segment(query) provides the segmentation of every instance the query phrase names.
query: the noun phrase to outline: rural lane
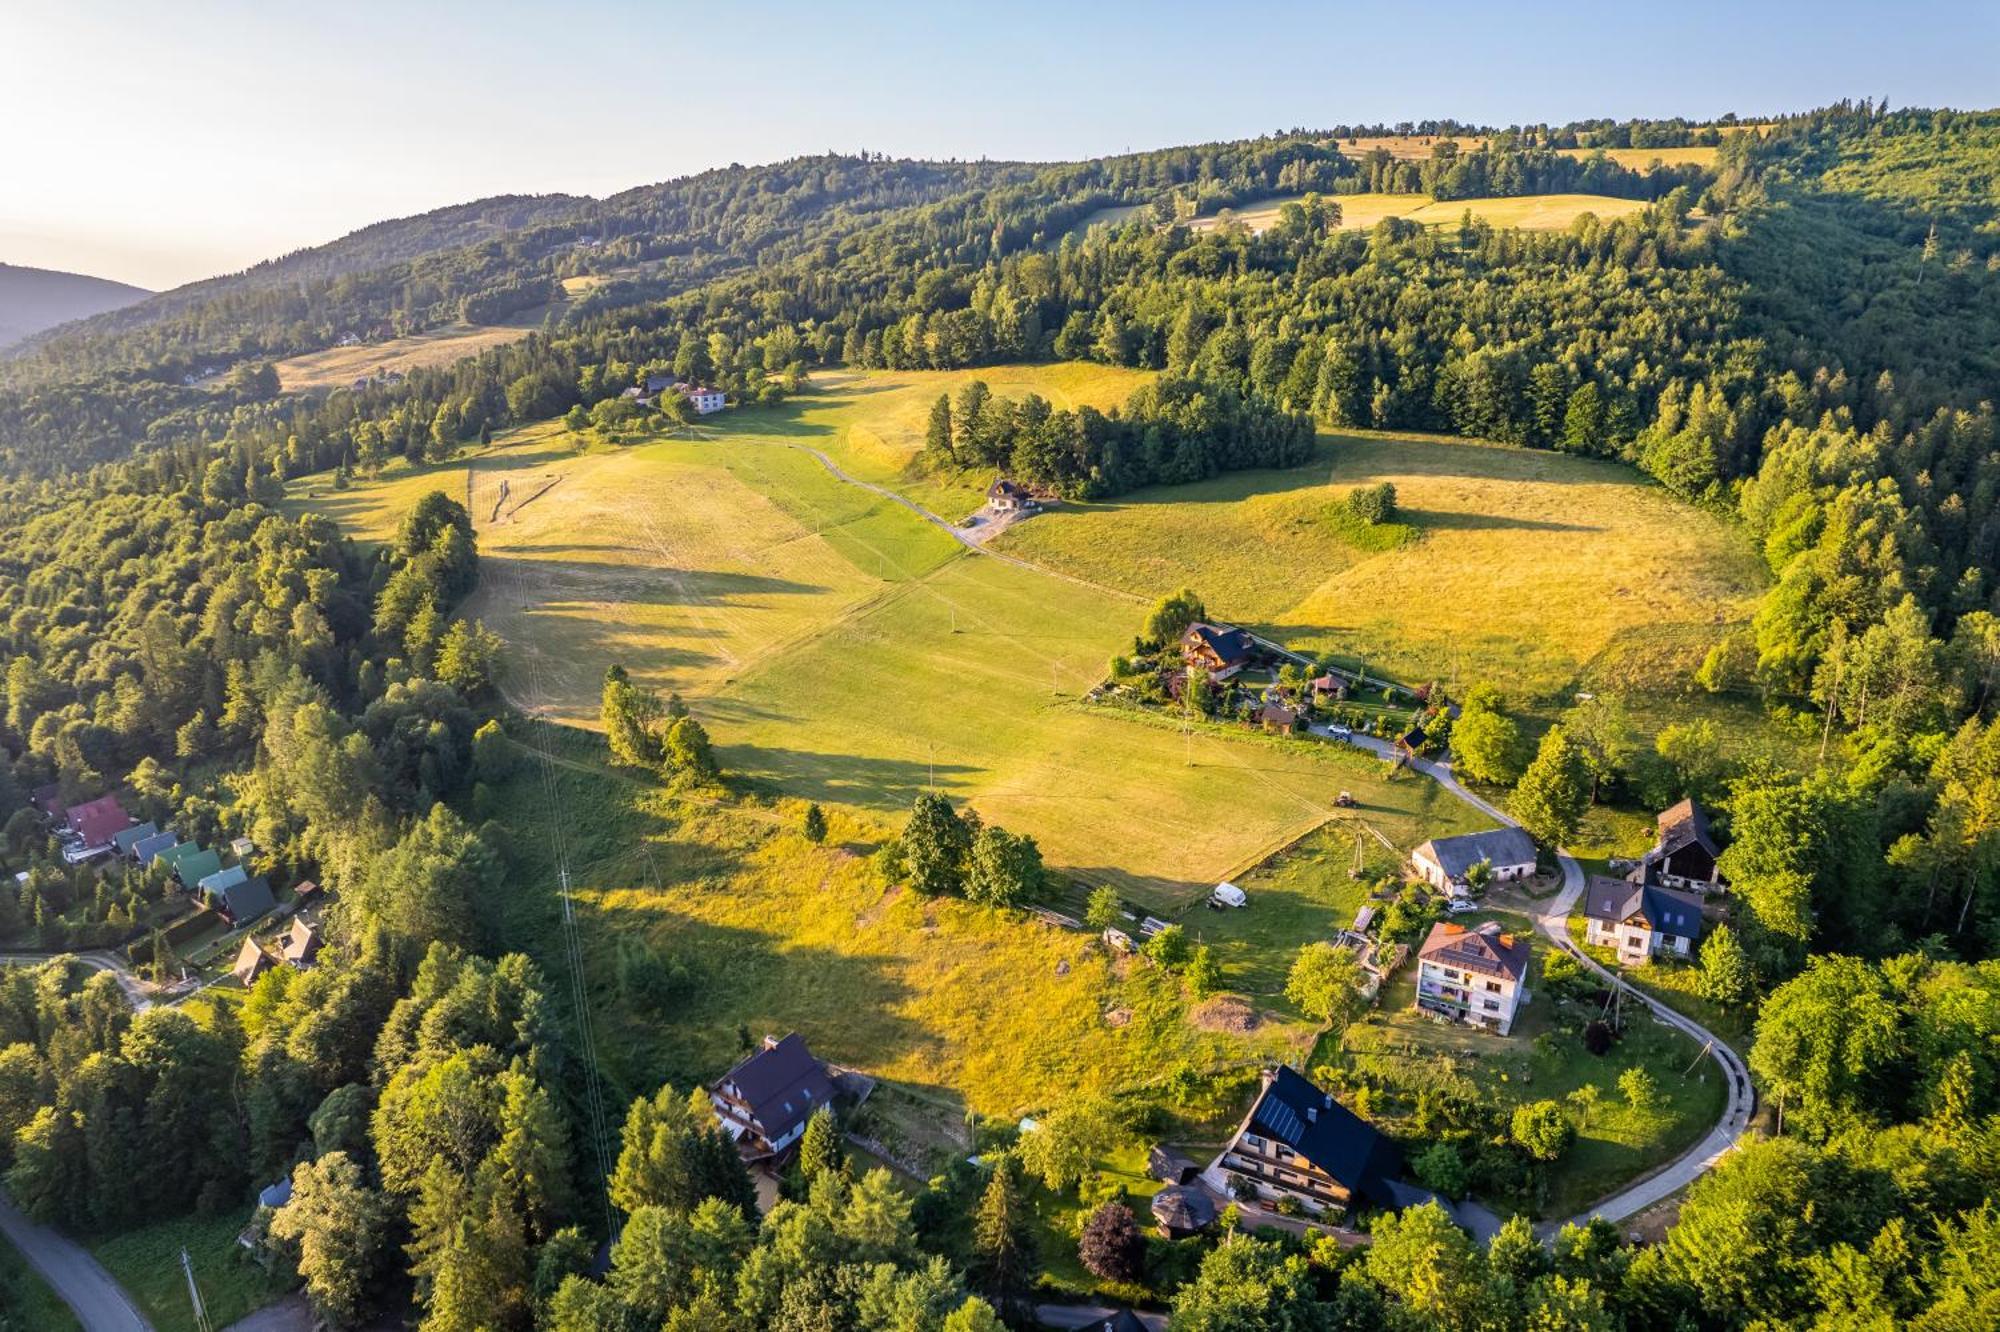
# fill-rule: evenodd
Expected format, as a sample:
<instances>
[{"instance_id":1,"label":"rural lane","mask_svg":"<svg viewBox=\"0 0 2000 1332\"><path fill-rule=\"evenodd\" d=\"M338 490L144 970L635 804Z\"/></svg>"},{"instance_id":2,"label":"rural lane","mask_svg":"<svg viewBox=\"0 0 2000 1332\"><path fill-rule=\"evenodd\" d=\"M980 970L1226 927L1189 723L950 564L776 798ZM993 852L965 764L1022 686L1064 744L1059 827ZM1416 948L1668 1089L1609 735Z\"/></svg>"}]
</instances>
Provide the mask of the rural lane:
<instances>
[{"instance_id":1,"label":"rural lane","mask_svg":"<svg viewBox=\"0 0 2000 1332\"><path fill-rule=\"evenodd\" d=\"M113 1277L85 1249L50 1228L38 1224L19 1211L9 1199L0 1194L0 1233L22 1253L29 1263L74 1312L85 1332L151 1332L151 1326Z\"/></svg>"},{"instance_id":2,"label":"rural lane","mask_svg":"<svg viewBox=\"0 0 2000 1332\"><path fill-rule=\"evenodd\" d=\"M1607 985L1642 1003L1655 1019L1691 1037L1720 1068L1725 1081L1726 1102L1723 1114L1714 1127L1690 1149L1653 1174L1604 1199L1568 1221L1579 1225L1599 1217L1615 1222L1631 1217L1683 1188L1720 1163L1747 1131L1755 1106L1754 1090L1743 1058L1725 1040L1664 1003L1643 992L1581 952L1569 938L1568 920L1587 883L1581 866L1567 851L1556 855L1565 879L1561 891L1534 917L1538 931ZM1460 800L1506 826L1519 826L1517 821L1496 806L1467 790L1454 776L1449 765L1424 758L1410 758L1407 765L1435 781ZM1393 762L1403 756L1392 743L1371 736L1352 735L1344 742ZM1325 727L1314 726L1313 732L1332 739ZM1543 1230L1551 1235L1560 1223L1545 1223Z\"/></svg>"}]
</instances>

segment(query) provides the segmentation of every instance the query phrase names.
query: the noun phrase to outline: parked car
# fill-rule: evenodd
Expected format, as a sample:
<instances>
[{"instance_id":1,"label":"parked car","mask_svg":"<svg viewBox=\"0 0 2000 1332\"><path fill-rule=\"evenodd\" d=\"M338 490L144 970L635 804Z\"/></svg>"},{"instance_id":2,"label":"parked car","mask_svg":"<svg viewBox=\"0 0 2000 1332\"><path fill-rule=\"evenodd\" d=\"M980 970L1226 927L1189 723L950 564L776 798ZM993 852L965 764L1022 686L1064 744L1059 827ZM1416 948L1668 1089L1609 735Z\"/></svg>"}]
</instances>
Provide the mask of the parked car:
<instances>
[{"instance_id":1,"label":"parked car","mask_svg":"<svg viewBox=\"0 0 2000 1332\"><path fill-rule=\"evenodd\" d=\"M1478 909L1478 904L1470 899L1466 898L1454 898L1447 903L1446 911L1453 915L1468 913Z\"/></svg>"},{"instance_id":2,"label":"parked car","mask_svg":"<svg viewBox=\"0 0 2000 1332\"><path fill-rule=\"evenodd\" d=\"M1342 740L1350 739L1353 733L1349 726L1342 724L1334 724L1327 727L1327 733L1329 737Z\"/></svg>"}]
</instances>

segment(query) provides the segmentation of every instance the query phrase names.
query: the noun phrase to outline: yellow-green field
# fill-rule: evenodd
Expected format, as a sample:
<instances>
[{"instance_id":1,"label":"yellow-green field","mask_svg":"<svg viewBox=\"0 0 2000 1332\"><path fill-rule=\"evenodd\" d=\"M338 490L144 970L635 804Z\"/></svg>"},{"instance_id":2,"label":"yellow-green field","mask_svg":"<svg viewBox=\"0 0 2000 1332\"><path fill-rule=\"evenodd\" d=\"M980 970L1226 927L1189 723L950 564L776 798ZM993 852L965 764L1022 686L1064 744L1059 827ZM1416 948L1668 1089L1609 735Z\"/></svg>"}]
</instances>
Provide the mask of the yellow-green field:
<instances>
[{"instance_id":1,"label":"yellow-green field","mask_svg":"<svg viewBox=\"0 0 2000 1332\"><path fill-rule=\"evenodd\" d=\"M391 472L338 493L317 477L294 492L362 539L380 539L426 490L464 497L469 469L482 580L466 606L508 642L501 685L510 702L555 721L594 727L603 670L617 661L645 683L681 693L710 728L729 772L789 794L895 817L929 784L970 802L986 817L1035 835L1056 868L1121 887L1165 909L1323 822L1341 788L1374 807L1384 833L1406 848L1461 814L1424 782L1382 783L1377 762L1340 748L1208 728L1186 737L1175 726L1082 701L1143 617L1142 604L1113 590L971 553L904 505L835 475L809 449L820 449L854 477L896 479L920 444L930 401L971 375L848 376L785 407L723 416L707 438L575 451L576 436L545 426L516 433L470 462ZM1056 402L1115 401L1142 376L1089 365L982 371L997 393L1041 392ZM966 501L953 481L916 488L926 502Z\"/></svg>"},{"instance_id":2,"label":"yellow-green field","mask_svg":"<svg viewBox=\"0 0 2000 1332\"><path fill-rule=\"evenodd\" d=\"M412 369L446 365L522 338L541 325L548 307L542 305L502 323L487 325L457 324L380 342L332 348L287 358L275 363L282 390L291 392L348 386L359 378L395 371L406 374Z\"/></svg>"},{"instance_id":3,"label":"yellow-green field","mask_svg":"<svg viewBox=\"0 0 2000 1332\"><path fill-rule=\"evenodd\" d=\"M1746 541L1723 521L1679 503L1623 465L1545 452L1463 442L1378 436L1329 436L1315 465L1289 472L1236 474L1191 486L1154 489L1102 504L1067 506L1011 528L997 541L998 550L1148 598L1194 585L1219 614L1248 622L1302 650L1342 652L1404 679L1494 680L1519 697L1556 692L1613 658L1644 677L1616 681L1621 688L1677 685L1726 626L1747 619L1762 583L1762 565ZM1355 550L1323 519L1327 507L1354 486L1387 480L1396 486L1402 517L1422 534L1414 543L1380 553Z\"/></svg>"},{"instance_id":4,"label":"yellow-green field","mask_svg":"<svg viewBox=\"0 0 2000 1332\"><path fill-rule=\"evenodd\" d=\"M1714 162L1718 151L1715 146L1689 146L1672 148L1605 148L1583 147L1558 150L1572 157L1586 158L1601 150L1613 162L1629 169L1644 171L1656 162L1668 166L1691 164L1707 166ZM1379 148L1399 159L1421 161L1429 159L1440 136L1411 136L1373 137L1336 141L1344 156L1360 158ZM1486 145L1483 137L1469 136L1456 139L1461 154L1477 151Z\"/></svg>"},{"instance_id":5,"label":"yellow-green field","mask_svg":"<svg viewBox=\"0 0 2000 1332\"><path fill-rule=\"evenodd\" d=\"M1422 195L1390 194L1331 195L1342 211L1342 229L1367 229L1391 215L1431 226L1456 225L1468 212L1496 227L1535 230L1562 230L1587 212L1605 221L1644 210L1646 201L1589 194L1560 194L1436 201ZM1232 220L1246 225L1253 231L1262 231L1275 223L1283 205L1303 196L1284 196L1198 219L1188 224L1194 230L1210 230Z\"/></svg>"}]
</instances>

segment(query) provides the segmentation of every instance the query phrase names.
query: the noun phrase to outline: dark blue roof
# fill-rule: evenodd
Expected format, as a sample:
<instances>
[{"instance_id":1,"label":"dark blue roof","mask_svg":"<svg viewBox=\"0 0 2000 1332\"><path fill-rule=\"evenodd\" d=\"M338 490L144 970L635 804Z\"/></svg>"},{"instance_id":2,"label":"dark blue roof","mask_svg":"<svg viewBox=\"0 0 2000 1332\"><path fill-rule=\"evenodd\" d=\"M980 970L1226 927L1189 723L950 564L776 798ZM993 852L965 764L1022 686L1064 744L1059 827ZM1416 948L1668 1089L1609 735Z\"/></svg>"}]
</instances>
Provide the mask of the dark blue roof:
<instances>
[{"instance_id":1,"label":"dark blue roof","mask_svg":"<svg viewBox=\"0 0 2000 1332\"><path fill-rule=\"evenodd\" d=\"M1292 1069L1281 1065L1251 1114L1252 1129L1284 1144L1350 1191L1378 1201L1387 1201L1387 1183L1402 1173L1401 1153L1393 1142Z\"/></svg>"}]
</instances>

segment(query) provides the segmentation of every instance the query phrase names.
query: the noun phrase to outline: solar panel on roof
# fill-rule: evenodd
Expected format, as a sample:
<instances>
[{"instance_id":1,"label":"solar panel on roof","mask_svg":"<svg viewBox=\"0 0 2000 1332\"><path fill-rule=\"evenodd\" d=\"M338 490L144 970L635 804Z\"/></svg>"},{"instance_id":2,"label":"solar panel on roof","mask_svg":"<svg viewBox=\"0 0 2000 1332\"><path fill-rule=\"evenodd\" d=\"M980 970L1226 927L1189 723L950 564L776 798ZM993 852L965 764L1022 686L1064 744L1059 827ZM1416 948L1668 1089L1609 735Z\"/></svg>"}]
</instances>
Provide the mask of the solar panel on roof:
<instances>
[{"instance_id":1,"label":"solar panel on roof","mask_svg":"<svg viewBox=\"0 0 2000 1332\"><path fill-rule=\"evenodd\" d=\"M1303 1124L1290 1106L1282 1101L1267 1099L1266 1105L1260 1116L1273 1135L1289 1143L1296 1143L1303 1135Z\"/></svg>"}]
</instances>

